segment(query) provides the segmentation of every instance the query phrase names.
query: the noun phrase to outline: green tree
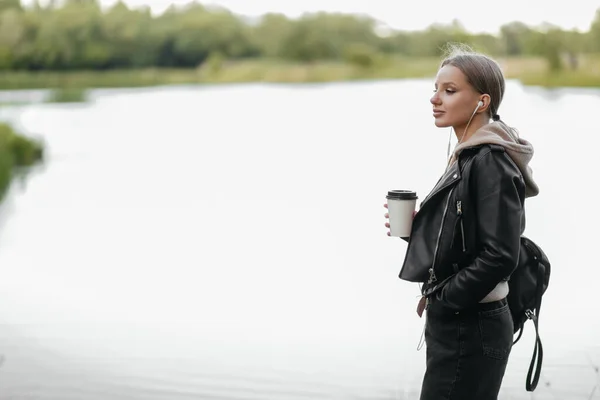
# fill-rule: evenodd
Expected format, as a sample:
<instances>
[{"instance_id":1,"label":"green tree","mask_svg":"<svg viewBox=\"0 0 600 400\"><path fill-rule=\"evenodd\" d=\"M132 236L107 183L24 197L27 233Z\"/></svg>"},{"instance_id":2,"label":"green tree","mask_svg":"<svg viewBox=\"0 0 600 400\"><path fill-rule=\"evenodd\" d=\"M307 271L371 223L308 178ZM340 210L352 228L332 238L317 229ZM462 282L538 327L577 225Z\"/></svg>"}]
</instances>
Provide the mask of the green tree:
<instances>
[{"instance_id":1,"label":"green tree","mask_svg":"<svg viewBox=\"0 0 600 400\"><path fill-rule=\"evenodd\" d=\"M0 69L8 69L12 67L14 57L13 50L24 40L25 28L21 12L15 9L9 9L0 13Z\"/></svg>"},{"instance_id":2,"label":"green tree","mask_svg":"<svg viewBox=\"0 0 600 400\"><path fill-rule=\"evenodd\" d=\"M257 50L260 55L270 57L276 57L283 53L282 44L282 38L289 36L292 27L292 23L284 14L278 14L270 13L265 15L261 18L259 23L255 28L251 30L252 40L253 45Z\"/></svg>"},{"instance_id":3,"label":"green tree","mask_svg":"<svg viewBox=\"0 0 600 400\"><path fill-rule=\"evenodd\" d=\"M340 14L315 13L307 15L297 21L292 22L292 27L282 39L280 55L286 58L301 61L313 61L321 59L340 59L343 55L344 49L351 44L359 44L376 47L380 39L374 34L374 23L372 19Z\"/></svg>"},{"instance_id":4,"label":"green tree","mask_svg":"<svg viewBox=\"0 0 600 400\"><path fill-rule=\"evenodd\" d=\"M590 35L590 47L592 51L596 52L600 52L600 7L596 12L595 17L591 25L589 33Z\"/></svg>"},{"instance_id":5,"label":"green tree","mask_svg":"<svg viewBox=\"0 0 600 400\"><path fill-rule=\"evenodd\" d=\"M500 31L501 38L504 44L506 55L520 55L526 52L526 43L529 39L532 31L528 26L521 22L512 22L501 26Z\"/></svg>"},{"instance_id":6,"label":"green tree","mask_svg":"<svg viewBox=\"0 0 600 400\"><path fill-rule=\"evenodd\" d=\"M1 13L7 10L22 10L21 0L0 0L0 13Z\"/></svg>"}]
</instances>

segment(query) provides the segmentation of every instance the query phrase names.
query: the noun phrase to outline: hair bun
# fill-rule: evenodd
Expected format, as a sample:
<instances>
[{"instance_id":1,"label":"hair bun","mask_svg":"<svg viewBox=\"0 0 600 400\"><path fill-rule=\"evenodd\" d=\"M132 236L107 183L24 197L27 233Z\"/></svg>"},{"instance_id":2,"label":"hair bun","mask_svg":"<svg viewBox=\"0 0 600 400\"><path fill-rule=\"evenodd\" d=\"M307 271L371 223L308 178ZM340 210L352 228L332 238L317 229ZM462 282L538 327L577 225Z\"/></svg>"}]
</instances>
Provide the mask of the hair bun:
<instances>
[{"instance_id":1,"label":"hair bun","mask_svg":"<svg viewBox=\"0 0 600 400\"><path fill-rule=\"evenodd\" d=\"M494 114L492 117L493 121L498 121L500 120L500 116L498 114Z\"/></svg>"}]
</instances>

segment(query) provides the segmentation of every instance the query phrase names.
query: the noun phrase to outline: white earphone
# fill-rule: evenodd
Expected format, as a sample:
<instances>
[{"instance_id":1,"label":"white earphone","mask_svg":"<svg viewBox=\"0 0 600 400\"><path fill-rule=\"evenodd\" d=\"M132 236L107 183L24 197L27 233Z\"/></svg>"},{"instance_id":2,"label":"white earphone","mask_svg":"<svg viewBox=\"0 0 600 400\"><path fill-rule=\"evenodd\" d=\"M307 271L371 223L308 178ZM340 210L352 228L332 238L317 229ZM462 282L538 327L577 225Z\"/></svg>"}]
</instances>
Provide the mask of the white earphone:
<instances>
[{"instance_id":1,"label":"white earphone","mask_svg":"<svg viewBox=\"0 0 600 400\"><path fill-rule=\"evenodd\" d=\"M477 106L473 112L468 122L464 132L463 133L459 139L457 145L461 143L464 136L474 116L478 110L478 109L484 105L484 103L481 99L477 104ZM448 139L447 157L448 163L450 159L450 153L451 137L451 133L450 131L449 141Z\"/></svg>"}]
</instances>

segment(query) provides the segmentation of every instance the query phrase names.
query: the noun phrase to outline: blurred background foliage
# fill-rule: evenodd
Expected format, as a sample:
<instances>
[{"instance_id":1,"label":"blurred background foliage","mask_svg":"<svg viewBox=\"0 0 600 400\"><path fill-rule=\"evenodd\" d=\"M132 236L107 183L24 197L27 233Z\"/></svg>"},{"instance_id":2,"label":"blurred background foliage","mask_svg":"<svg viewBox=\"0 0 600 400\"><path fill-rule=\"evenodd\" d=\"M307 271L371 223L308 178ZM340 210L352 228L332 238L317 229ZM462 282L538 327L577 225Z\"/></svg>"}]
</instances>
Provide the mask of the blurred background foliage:
<instances>
[{"instance_id":1,"label":"blurred background foliage","mask_svg":"<svg viewBox=\"0 0 600 400\"><path fill-rule=\"evenodd\" d=\"M152 67L194 68L210 60L213 71L226 61L259 58L265 58L307 63L326 60L342 60L368 67L376 63L379 55L396 55L410 57L435 57L440 55L440 50L448 41L468 43L477 49L496 56L536 56L545 58L552 69L564 68L564 59L575 65L578 55L600 53L600 9L590 19L590 29L586 32L564 30L550 24L534 27L515 21L502 26L498 35L468 33L457 20L447 25L434 24L422 31L404 31L388 29L369 17L334 13L311 13L294 20L280 14L267 14L259 19L248 19L221 8L210 8L194 2L180 8L173 6L160 15L152 15L149 8L132 9L120 2L104 10L95 0L69 0L60 3L54 0L43 6L38 3L25 7L17 0L0 0L0 70L99 70Z\"/></svg>"},{"instance_id":2,"label":"blurred background foliage","mask_svg":"<svg viewBox=\"0 0 600 400\"><path fill-rule=\"evenodd\" d=\"M220 7L211 7L195 2L182 6L172 6L162 13L153 15L149 7L132 8L121 2L104 8L95 0L51 0L43 5L36 1L25 6L18 0L0 0L0 89L121 87L210 82L241 82L245 81L296 82L384 78L401 78L434 76L444 47L449 42L461 42L500 59L508 77L521 79L524 83L552 86L600 86L600 9L591 17L588 31L565 30L549 23L534 27L515 21L503 25L497 34L467 32L457 19L448 24L433 24L421 31L405 31L391 28L367 16L325 12L307 13L299 18L289 18L282 14L270 13L258 18L245 17ZM59 92L57 99L84 98L71 92L66 96Z\"/></svg>"}]
</instances>

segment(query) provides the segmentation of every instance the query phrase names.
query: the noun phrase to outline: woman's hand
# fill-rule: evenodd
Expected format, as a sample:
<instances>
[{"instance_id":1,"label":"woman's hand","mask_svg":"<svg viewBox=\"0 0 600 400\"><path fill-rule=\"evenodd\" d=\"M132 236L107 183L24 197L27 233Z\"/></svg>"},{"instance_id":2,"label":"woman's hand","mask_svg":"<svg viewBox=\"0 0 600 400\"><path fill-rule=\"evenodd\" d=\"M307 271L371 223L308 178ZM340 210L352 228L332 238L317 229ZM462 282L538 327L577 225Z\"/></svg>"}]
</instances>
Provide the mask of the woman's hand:
<instances>
[{"instance_id":1,"label":"woman's hand","mask_svg":"<svg viewBox=\"0 0 600 400\"><path fill-rule=\"evenodd\" d=\"M390 227L389 221L389 213L386 212L384 215L385 219L386 217L385 227L389 229ZM387 211L388 207L387 203L384 203L384 207L385 207ZM391 236L391 233L388 229L387 234L387 236Z\"/></svg>"}]
</instances>

